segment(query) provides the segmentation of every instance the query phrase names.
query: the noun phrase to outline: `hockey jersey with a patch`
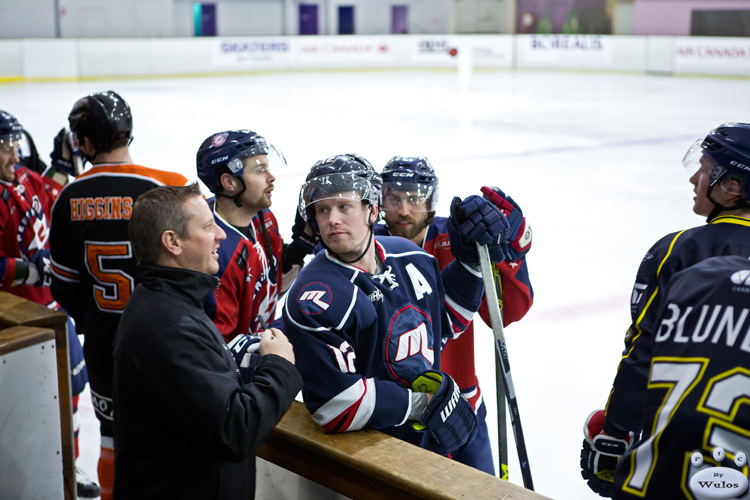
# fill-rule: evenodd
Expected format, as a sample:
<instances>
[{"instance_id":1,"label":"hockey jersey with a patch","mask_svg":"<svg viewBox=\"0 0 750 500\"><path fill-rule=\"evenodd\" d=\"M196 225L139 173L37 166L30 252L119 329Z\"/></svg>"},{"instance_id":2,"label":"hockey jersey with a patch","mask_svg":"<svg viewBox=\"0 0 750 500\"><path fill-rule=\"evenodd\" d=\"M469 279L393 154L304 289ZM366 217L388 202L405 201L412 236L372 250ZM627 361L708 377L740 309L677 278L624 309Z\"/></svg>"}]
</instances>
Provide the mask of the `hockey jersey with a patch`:
<instances>
[{"instance_id":1,"label":"hockey jersey with a patch","mask_svg":"<svg viewBox=\"0 0 750 500\"><path fill-rule=\"evenodd\" d=\"M447 343L441 355L442 370L449 373L456 382L464 395L476 411L481 403L481 391L476 373L475 364L474 325L473 321L458 338ZM527 313L533 302L533 292L525 259L517 261L505 261L493 264L500 272L502 279L502 314L504 327L519 320ZM423 249L434 256L442 269L455 258L451 252L447 224L448 218L436 216L426 232ZM484 297L478 312L487 325L492 326ZM376 234L388 234L387 225L381 224L376 227ZM495 339L488 338L484 340L490 349Z\"/></svg>"},{"instance_id":2,"label":"hockey jersey with a patch","mask_svg":"<svg viewBox=\"0 0 750 500\"><path fill-rule=\"evenodd\" d=\"M456 261L440 272L437 260L404 238L377 236L374 244L382 262L382 271L378 274L370 274L338 260L327 251L321 252L300 273L285 302L284 321L287 335L295 347L296 363L305 381L303 396L308 409L316 422L329 432L344 432L368 428L376 429L431 450L428 434L414 431L407 419L411 407L410 384L425 369L440 369L440 351L443 342L460 334L467 327L479 305L483 291L480 275Z\"/></svg>"},{"instance_id":3,"label":"hockey jersey with a patch","mask_svg":"<svg viewBox=\"0 0 750 500\"><path fill-rule=\"evenodd\" d=\"M676 273L706 259L714 256L731 255L750 257L750 219L728 215L717 217L708 224L667 235L658 241L646 254L641 262L631 296L631 314L632 322L625 339L625 348L612 388L606 410L607 420L626 430L637 432L641 430L644 403L650 364L656 314L663 299L662 292Z\"/></svg>"},{"instance_id":4,"label":"hockey jersey with a patch","mask_svg":"<svg viewBox=\"0 0 750 500\"><path fill-rule=\"evenodd\" d=\"M0 289L43 305L54 307L54 302L48 286L34 286L17 283L17 267L25 264L39 251L48 252L49 220L52 202L39 175L25 167L20 166L15 169L15 183L0 181Z\"/></svg>"},{"instance_id":5,"label":"hockey jersey with a patch","mask_svg":"<svg viewBox=\"0 0 750 500\"><path fill-rule=\"evenodd\" d=\"M656 322L652 340L651 360L645 402L642 439L619 460L615 473L615 499L697 499L701 493L731 493L724 483L735 483L727 469L734 469L733 475L747 475L746 461L738 466L733 462L739 452L750 453L750 407L747 403L750 398L750 260L745 256L711 257L675 274L660 294L663 298L655 315ZM723 471L703 473L703 485L691 485L691 478L700 471L715 466L725 467ZM726 457L721 464L712 458L717 446L724 449ZM692 457L698 451L703 457L703 464L695 464ZM716 498L736 498L736 495L710 496Z\"/></svg>"},{"instance_id":6,"label":"hockey jersey with a patch","mask_svg":"<svg viewBox=\"0 0 750 500\"><path fill-rule=\"evenodd\" d=\"M261 326L257 319L260 315L268 325L274 320L282 281L282 270L281 261L283 244L275 217L270 210L263 210L253 220L249 239L220 216L215 209L215 199L208 200L217 224L223 229L227 236L221 243L218 251L220 268L216 275L220 280L220 285L215 291L204 298L204 308L227 342L240 334L247 334L262 331ZM270 241L266 241L265 235L261 228L260 223L265 224Z\"/></svg>"}]
</instances>

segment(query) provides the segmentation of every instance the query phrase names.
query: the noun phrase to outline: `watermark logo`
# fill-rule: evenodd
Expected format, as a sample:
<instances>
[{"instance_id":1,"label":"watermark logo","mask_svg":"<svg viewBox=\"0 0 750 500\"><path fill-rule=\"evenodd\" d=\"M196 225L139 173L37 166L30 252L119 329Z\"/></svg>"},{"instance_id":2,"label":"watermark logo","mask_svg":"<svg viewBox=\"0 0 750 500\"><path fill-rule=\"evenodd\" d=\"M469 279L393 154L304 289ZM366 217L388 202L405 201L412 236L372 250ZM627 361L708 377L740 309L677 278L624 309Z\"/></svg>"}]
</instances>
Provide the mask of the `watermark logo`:
<instances>
[{"instance_id":1,"label":"watermark logo","mask_svg":"<svg viewBox=\"0 0 750 500\"><path fill-rule=\"evenodd\" d=\"M748 478L740 471L732 468L717 466L719 467L709 467L698 471L690 478L689 485L691 491L702 498L713 499L726 499L737 498L747 490L748 484ZM737 452L734 461L735 465L741 468L747 466L747 458L744 452ZM691 462L694 467L701 467L704 461L702 453L696 451L691 458ZM719 447L713 451L713 457L719 464L725 459L725 452L723 448Z\"/></svg>"}]
</instances>

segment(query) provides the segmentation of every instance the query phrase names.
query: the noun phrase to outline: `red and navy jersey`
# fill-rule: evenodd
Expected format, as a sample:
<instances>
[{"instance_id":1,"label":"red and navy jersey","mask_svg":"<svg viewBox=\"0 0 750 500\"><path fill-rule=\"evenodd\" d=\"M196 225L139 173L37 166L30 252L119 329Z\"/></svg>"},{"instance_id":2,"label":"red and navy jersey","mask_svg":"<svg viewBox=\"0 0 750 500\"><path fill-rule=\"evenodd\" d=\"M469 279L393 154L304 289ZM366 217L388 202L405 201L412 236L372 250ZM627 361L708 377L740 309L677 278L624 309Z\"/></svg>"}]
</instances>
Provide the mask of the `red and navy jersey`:
<instances>
[{"instance_id":1,"label":"red and navy jersey","mask_svg":"<svg viewBox=\"0 0 750 500\"><path fill-rule=\"evenodd\" d=\"M446 344L441 355L442 370L451 375L476 411L481 403L481 390L479 386L475 368L473 321L460 336ZM508 261L492 264L500 271L502 284L503 322L505 326L521 319L529 310L533 302L533 292L525 259L517 261ZM451 252L446 217L435 217L428 228L423 245L424 250L433 255L438 261L441 270L448 264L455 259ZM487 325L491 325L485 297L478 312ZM388 234L387 225L376 225L376 234ZM491 345L492 339L487 339L488 345Z\"/></svg>"},{"instance_id":2,"label":"red and navy jersey","mask_svg":"<svg viewBox=\"0 0 750 500\"><path fill-rule=\"evenodd\" d=\"M750 219L738 216L727 215L715 218L708 224L667 235L658 241L645 255L639 268L631 297L631 314L632 322L625 339L625 348L612 388L606 410L607 420L626 430L640 432L651 357L652 344L656 323L656 313L664 300L662 292L676 273L713 256L732 255L750 257Z\"/></svg>"},{"instance_id":3,"label":"red and navy jersey","mask_svg":"<svg viewBox=\"0 0 750 500\"><path fill-rule=\"evenodd\" d=\"M37 286L24 285L18 276L21 266L25 268L27 264L38 251L48 252L49 246L49 220L52 202L39 175L25 167L20 166L15 169L15 181L11 183L0 181L0 280L0 289L46 306L54 307L55 304L48 286Z\"/></svg>"},{"instance_id":4,"label":"red and navy jersey","mask_svg":"<svg viewBox=\"0 0 750 500\"><path fill-rule=\"evenodd\" d=\"M262 331L261 326L257 319L259 315L268 325L274 319L282 281L282 272L281 259L283 244L275 217L270 210L262 210L253 220L253 224L250 228L250 239L244 235L220 216L215 209L215 198L208 200L216 221L228 237L221 242L218 252L220 269L216 275L220 280L220 284L214 293L207 295L204 300L204 308L226 340L230 341L239 334L246 334ZM261 229L261 223L265 224L266 232ZM267 247L271 250L270 256L267 252ZM265 240L268 233L270 241Z\"/></svg>"},{"instance_id":5,"label":"red and navy jersey","mask_svg":"<svg viewBox=\"0 0 750 500\"><path fill-rule=\"evenodd\" d=\"M750 260L745 256L725 256L708 258L673 275L661 292L662 298L655 314L650 365L647 378L642 438L619 460L615 473L616 499L695 499L700 491L691 491L690 478L698 472L709 467L721 466L736 469L734 459L738 452L750 453L750 404L750 315ZM718 447L724 448L727 458L720 464L713 459L713 451ZM703 465L694 466L691 459L695 451L703 454ZM720 484L720 479L713 475L713 480ZM742 472L747 476L745 464Z\"/></svg>"},{"instance_id":6,"label":"red and navy jersey","mask_svg":"<svg viewBox=\"0 0 750 500\"><path fill-rule=\"evenodd\" d=\"M52 209L50 240L52 280L51 290L53 296L74 319L79 333L84 333L86 339L84 347L92 387L111 395L112 343L121 315L136 283L136 263L128 236L128 225L134 203L140 194L161 185L184 185L188 180L180 174L152 169L132 164L98 164L77 177L62 190ZM104 388L99 384L99 377L103 377Z\"/></svg>"},{"instance_id":7,"label":"red and navy jersey","mask_svg":"<svg viewBox=\"0 0 750 500\"><path fill-rule=\"evenodd\" d=\"M405 424L411 407L410 384L418 374L429 368L440 369L441 343L465 330L479 306L483 289L480 275L456 261L440 272L437 260L405 238L378 236L373 243L382 263L380 273L372 274L338 260L327 251L321 252L302 269L285 302L283 319L287 334L297 353L296 364L305 381L303 392L305 404L315 420L328 432L344 432L367 428L376 429L429 449L428 433L418 433Z\"/></svg>"}]
</instances>

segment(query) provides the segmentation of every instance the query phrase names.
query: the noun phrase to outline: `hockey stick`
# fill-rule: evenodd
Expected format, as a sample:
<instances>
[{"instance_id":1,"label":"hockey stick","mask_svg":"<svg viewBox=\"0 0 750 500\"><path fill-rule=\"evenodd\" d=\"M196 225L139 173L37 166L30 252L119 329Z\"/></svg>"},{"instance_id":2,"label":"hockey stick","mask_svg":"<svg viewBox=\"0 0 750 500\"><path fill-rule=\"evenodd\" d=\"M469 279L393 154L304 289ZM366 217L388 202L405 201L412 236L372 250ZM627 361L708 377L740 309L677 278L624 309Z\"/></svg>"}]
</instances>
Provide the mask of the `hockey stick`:
<instances>
[{"instance_id":1,"label":"hockey stick","mask_svg":"<svg viewBox=\"0 0 750 500\"><path fill-rule=\"evenodd\" d=\"M498 431L499 477L504 480L509 480L508 454L507 420L506 405L506 394L504 386L500 351L495 343L495 357L496 391L496 400ZM492 266L493 273L493 281L495 285L496 294L498 298L498 304L502 314L502 284L500 274L496 266Z\"/></svg>"},{"instance_id":2,"label":"hockey stick","mask_svg":"<svg viewBox=\"0 0 750 500\"><path fill-rule=\"evenodd\" d=\"M477 244L480 266L484 283L487 303L497 350L499 355L506 397L509 406L512 429L514 434L524 487L533 491L533 485L530 467L521 424L516 395L511 375L502 322L495 283L493 277L493 272L489 257L489 252L486 246Z\"/></svg>"}]
</instances>

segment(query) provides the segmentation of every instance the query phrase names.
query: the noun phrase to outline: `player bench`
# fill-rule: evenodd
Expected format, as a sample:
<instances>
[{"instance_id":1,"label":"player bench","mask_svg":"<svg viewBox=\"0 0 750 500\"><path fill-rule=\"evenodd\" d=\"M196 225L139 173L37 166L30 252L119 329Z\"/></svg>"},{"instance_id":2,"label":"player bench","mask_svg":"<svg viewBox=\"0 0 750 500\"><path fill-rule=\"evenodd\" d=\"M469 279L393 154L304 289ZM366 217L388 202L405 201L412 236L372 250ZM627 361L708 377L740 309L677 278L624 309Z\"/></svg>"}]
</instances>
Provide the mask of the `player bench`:
<instances>
[{"instance_id":1,"label":"player bench","mask_svg":"<svg viewBox=\"0 0 750 500\"><path fill-rule=\"evenodd\" d=\"M65 500L76 499L75 458L66 324L68 316L7 292L0 292L0 402L0 419L3 423L0 434L0 490L15 498L41 498L47 492L64 492Z\"/></svg>"},{"instance_id":2,"label":"player bench","mask_svg":"<svg viewBox=\"0 0 750 500\"><path fill-rule=\"evenodd\" d=\"M271 434L258 448L258 487L256 496L259 500L276 496L272 490L284 487L296 489L297 498L339 499L345 497L367 500L382 499L432 499L443 500L465 498L477 499L542 500L546 497L380 432L369 430L338 434L327 434L313 421L304 405L296 401ZM299 480L295 475L311 481Z\"/></svg>"}]
</instances>

